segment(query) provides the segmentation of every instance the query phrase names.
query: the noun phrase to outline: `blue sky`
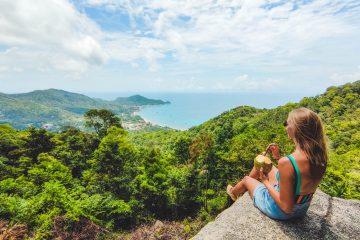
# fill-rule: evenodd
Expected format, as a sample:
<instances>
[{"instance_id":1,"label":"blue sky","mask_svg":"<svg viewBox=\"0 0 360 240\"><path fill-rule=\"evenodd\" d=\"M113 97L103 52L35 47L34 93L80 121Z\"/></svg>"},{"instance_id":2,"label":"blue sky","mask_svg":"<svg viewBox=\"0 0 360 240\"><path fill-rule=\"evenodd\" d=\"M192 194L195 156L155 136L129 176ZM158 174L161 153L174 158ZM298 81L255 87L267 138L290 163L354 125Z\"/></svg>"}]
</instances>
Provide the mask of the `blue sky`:
<instances>
[{"instance_id":1,"label":"blue sky","mask_svg":"<svg viewBox=\"0 0 360 240\"><path fill-rule=\"evenodd\" d=\"M71 0L6 0L0 2L0 92L23 92L39 89L56 88L78 92L249 92L266 91L270 93L294 92L309 96L321 93L329 86L339 85L360 79L360 1L317 0L311 1L217 0L146 0Z\"/></svg>"}]
</instances>

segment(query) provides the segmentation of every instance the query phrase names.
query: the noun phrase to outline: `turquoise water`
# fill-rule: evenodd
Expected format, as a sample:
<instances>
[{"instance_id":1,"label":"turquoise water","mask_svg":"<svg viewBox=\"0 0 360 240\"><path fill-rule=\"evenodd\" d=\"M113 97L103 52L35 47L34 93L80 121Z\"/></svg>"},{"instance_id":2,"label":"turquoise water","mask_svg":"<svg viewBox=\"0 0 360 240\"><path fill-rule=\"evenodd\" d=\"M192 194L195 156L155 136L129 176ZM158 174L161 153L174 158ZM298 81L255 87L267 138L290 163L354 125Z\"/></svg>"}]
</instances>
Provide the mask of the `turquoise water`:
<instances>
[{"instance_id":1,"label":"turquoise water","mask_svg":"<svg viewBox=\"0 0 360 240\"><path fill-rule=\"evenodd\" d=\"M223 112L239 106L245 105L252 106L259 108L273 108L291 102L297 102L304 97L302 94L268 94L248 93L136 93L148 98L165 100L171 102L171 104L156 106L151 106L143 107L138 114L146 120L156 124L182 130L198 125L212 118L217 116ZM126 94L122 93L98 94L87 94L90 96L111 100L117 97L126 97L134 94L132 93Z\"/></svg>"}]
</instances>

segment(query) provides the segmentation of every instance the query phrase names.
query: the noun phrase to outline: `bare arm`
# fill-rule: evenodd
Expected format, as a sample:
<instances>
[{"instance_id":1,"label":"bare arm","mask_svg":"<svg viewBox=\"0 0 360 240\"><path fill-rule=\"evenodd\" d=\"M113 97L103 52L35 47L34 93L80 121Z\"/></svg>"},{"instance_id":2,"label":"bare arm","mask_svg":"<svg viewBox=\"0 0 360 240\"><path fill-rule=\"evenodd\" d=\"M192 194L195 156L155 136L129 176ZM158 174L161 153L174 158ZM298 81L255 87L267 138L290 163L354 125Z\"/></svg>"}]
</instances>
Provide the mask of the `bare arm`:
<instances>
[{"instance_id":1,"label":"bare arm","mask_svg":"<svg viewBox=\"0 0 360 240\"><path fill-rule=\"evenodd\" d=\"M279 159L278 170L280 174L280 191L279 193L269 181L267 177L261 171L261 176L263 183L267 188L271 196L279 207L286 213L291 213L293 209L294 203L294 194L295 196L294 187L294 171L292 166L289 160L286 157Z\"/></svg>"},{"instance_id":2,"label":"bare arm","mask_svg":"<svg viewBox=\"0 0 360 240\"><path fill-rule=\"evenodd\" d=\"M277 161L279 161L280 157L280 152L279 145L275 143L272 143L268 145L266 149L266 151L269 151L270 150L274 159Z\"/></svg>"}]
</instances>

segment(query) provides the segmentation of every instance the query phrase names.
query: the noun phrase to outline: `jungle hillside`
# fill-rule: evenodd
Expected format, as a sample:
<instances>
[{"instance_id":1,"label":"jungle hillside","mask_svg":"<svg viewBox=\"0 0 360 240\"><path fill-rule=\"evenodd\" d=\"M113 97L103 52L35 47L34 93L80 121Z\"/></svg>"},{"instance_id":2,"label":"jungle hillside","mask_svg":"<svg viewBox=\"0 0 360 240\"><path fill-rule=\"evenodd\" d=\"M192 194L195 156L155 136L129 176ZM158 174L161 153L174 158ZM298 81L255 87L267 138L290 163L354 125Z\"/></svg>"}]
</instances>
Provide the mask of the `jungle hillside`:
<instances>
[{"instance_id":1,"label":"jungle hillside","mask_svg":"<svg viewBox=\"0 0 360 240\"><path fill-rule=\"evenodd\" d=\"M119 97L111 101L98 98L92 98L82 94L56 89L48 89L46 90L37 90L26 93L10 94L0 93L0 123L6 123L11 125L17 129L25 129L31 126L39 128L45 128L50 131L59 131L65 126L70 126L89 131L84 125L83 116L86 112L92 109L106 109L120 116L124 128L131 129L135 127L141 129L150 128L140 116L134 114L140 107L150 105L158 105L167 104L170 102L154 99L149 99L139 95L135 95L128 97ZM153 126L154 129L159 129L160 127Z\"/></svg>"},{"instance_id":2,"label":"jungle hillside","mask_svg":"<svg viewBox=\"0 0 360 240\"><path fill-rule=\"evenodd\" d=\"M126 130L121 124L121 115L108 105L88 105L85 101L82 109L72 109L69 104L66 111L82 113L83 120L92 131L84 131L74 126L62 127L59 132L52 132L38 126L19 129L15 122L0 125L0 220L0 225L6 223L9 229L17 227L23 231L25 238L36 239L72 239L82 235L86 239L124 239L142 235L146 225L159 220L168 223L168 235L173 238L190 238L202 226L227 207L229 203L225 190L227 184L236 182L250 171L255 156L262 152L269 143L278 143L283 156L294 151L294 145L287 137L283 124L291 110L301 107L307 107L318 113L323 120L330 147L330 157L326 174L319 189L330 195L346 199L360 199L360 81L329 87L323 94L313 97L305 97L300 102L287 104L273 109L259 109L249 106L239 106L186 131L168 130L134 132ZM21 98L26 99L26 96L12 96L10 100L15 104ZM118 99L114 101L123 103L129 100ZM29 102L24 108L39 103ZM10 98L2 94L0 99ZM144 229L142 233L136 230L140 228Z\"/></svg>"}]
</instances>

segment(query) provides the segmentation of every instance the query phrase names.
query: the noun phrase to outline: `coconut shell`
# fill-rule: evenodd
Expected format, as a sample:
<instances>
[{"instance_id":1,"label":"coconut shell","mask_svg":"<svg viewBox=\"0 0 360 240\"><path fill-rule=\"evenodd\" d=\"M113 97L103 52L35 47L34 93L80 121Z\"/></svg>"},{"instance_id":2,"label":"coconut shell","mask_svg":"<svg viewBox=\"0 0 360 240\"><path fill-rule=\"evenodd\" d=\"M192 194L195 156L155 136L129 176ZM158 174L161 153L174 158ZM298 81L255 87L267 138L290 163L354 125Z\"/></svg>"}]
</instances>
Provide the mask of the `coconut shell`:
<instances>
[{"instance_id":1,"label":"coconut shell","mask_svg":"<svg viewBox=\"0 0 360 240\"><path fill-rule=\"evenodd\" d=\"M270 159L267 157L262 155L258 155L254 160L254 165L257 170L260 171L261 167L263 168L263 172L266 174L270 172L272 167L272 163Z\"/></svg>"}]
</instances>

